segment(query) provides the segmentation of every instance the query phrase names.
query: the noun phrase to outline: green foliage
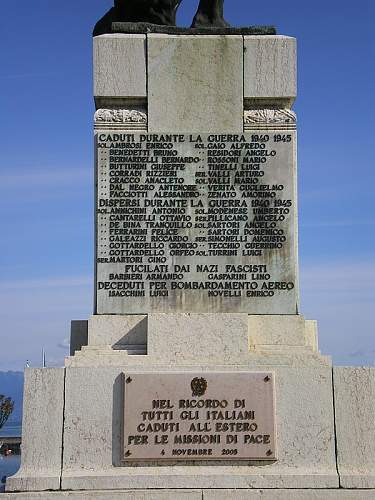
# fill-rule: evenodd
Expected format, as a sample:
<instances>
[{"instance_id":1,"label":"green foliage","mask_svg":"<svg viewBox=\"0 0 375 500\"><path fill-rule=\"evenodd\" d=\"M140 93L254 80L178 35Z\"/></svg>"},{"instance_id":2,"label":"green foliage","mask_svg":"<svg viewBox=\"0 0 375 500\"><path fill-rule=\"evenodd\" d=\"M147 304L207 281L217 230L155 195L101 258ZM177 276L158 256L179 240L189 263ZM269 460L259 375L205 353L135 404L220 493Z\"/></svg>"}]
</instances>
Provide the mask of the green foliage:
<instances>
[{"instance_id":1,"label":"green foliage","mask_svg":"<svg viewBox=\"0 0 375 500\"><path fill-rule=\"evenodd\" d=\"M2 428L8 419L12 412L14 408L14 402L9 397L7 398L3 395L0 394L0 429Z\"/></svg>"}]
</instances>

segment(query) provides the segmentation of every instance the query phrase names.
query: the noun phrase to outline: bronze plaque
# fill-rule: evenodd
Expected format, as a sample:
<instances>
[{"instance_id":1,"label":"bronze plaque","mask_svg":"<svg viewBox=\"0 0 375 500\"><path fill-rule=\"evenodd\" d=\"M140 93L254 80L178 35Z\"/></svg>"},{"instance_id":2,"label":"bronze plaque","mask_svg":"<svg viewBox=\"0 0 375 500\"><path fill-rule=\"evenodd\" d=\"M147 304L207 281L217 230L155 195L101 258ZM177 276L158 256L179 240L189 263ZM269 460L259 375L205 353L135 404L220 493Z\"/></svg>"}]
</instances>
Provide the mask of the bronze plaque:
<instances>
[{"instance_id":1,"label":"bronze plaque","mask_svg":"<svg viewBox=\"0 0 375 500\"><path fill-rule=\"evenodd\" d=\"M276 460L275 406L274 389L274 374L269 372L211 373L141 373L125 375L124 448L124 461L154 460Z\"/></svg>"}]
</instances>

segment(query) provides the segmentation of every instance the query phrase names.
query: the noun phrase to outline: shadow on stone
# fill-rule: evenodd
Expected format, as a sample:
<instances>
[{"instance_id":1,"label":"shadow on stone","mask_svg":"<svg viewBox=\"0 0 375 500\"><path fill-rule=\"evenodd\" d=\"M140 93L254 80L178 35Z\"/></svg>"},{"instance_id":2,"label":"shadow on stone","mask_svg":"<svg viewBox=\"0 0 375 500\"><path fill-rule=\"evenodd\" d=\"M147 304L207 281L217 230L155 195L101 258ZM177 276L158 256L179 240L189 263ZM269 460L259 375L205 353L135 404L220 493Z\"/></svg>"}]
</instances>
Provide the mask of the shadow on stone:
<instances>
[{"instance_id":1,"label":"shadow on stone","mask_svg":"<svg viewBox=\"0 0 375 500\"><path fill-rule=\"evenodd\" d=\"M122 443L123 439L122 432L123 410L124 406L124 374L122 373L116 377L113 386L113 394L112 417L112 465L118 467L122 465L121 461L122 459Z\"/></svg>"},{"instance_id":2,"label":"shadow on stone","mask_svg":"<svg viewBox=\"0 0 375 500\"><path fill-rule=\"evenodd\" d=\"M147 347L147 338L148 320L147 316L138 323L132 328L121 338L111 347L115 350L126 350L130 346L142 346L145 350Z\"/></svg>"}]
</instances>

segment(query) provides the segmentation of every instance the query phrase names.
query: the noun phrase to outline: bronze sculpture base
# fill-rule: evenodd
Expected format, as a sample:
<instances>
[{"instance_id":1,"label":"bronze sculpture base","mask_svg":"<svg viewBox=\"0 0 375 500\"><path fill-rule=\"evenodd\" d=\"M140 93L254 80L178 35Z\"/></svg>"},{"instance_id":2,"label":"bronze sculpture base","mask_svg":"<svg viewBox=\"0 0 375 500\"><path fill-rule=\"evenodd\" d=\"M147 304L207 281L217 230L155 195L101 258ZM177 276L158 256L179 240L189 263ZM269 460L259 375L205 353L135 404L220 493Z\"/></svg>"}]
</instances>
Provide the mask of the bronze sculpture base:
<instances>
[{"instance_id":1,"label":"bronze sculpture base","mask_svg":"<svg viewBox=\"0 0 375 500\"><path fill-rule=\"evenodd\" d=\"M165 26L176 26L176 12L182 0L115 0L114 5L96 25L93 34L94 36L113 32L112 27L113 23L146 24L151 24ZM200 0L197 12L194 17L192 27L197 29L206 28L229 28L229 24L224 20L223 9L224 0Z\"/></svg>"}]
</instances>

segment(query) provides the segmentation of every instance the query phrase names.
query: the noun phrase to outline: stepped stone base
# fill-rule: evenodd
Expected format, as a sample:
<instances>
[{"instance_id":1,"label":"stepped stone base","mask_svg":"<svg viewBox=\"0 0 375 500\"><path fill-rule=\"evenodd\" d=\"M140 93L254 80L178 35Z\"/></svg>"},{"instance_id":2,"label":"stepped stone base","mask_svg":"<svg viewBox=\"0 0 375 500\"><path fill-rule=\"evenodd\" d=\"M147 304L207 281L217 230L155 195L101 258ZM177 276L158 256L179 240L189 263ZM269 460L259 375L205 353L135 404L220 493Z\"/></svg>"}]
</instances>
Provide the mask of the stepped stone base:
<instances>
[{"instance_id":1,"label":"stepped stone base","mask_svg":"<svg viewBox=\"0 0 375 500\"><path fill-rule=\"evenodd\" d=\"M94 315L87 321L72 322L71 345L75 347L65 362L66 368L88 366L95 367L141 365L147 366L164 364L177 366L206 364L213 365L248 365L324 366L331 367L331 357L321 355L318 348L317 321L307 320L301 315L248 315L243 313L209 314L198 314L179 313L173 314L127 315Z\"/></svg>"},{"instance_id":2,"label":"stepped stone base","mask_svg":"<svg viewBox=\"0 0 375 500\"><path fill-rule=\"evenodd\" d=\"M60 491L57 495L75 498L117 498L143 499L196 498L232 498L293 499L298 487L304 491L294 498L339 498L357 499L375 498L375 424L373 419L375 395L375 369L333 368L329 358L320 354L317 343L316 323L299 316L249 316L242 314L214 315L156 314L130 317L94 316L88 321L87 335L79 335L80 339L87 338L89 344L80 346L74 356L67 358L65 368L45 369L26 369L25 376L22 465L19 472L7 481L7 492L27 491L18 498L39 498L30 493L48 490ZM140 373L252 372L267 370L275 374L278 461L266 464L226 461L217 463L197 462L193 465L185 462L122 464L123 376ZM52 493L38 494L42 498L55 498ZM102 344L111 331L110 346Z\"/></svg>"},{"instance_id":3,"label":"stepped stone base","mask_svg":"<svg viewBox=\"0 0 375 500\"><path fill-rule=\"evenodd\" d=\"M375 489L367 490L326 489L322 490L290 489L267 490L249 489L243 489L229 490L225 489L207 490L187 490L181 489L179 490L130 490L102 491L98 490L86 492L81 491L77 492L44 492L3 494L1 500L53 500L57 499L84 500L180 500L292 500L373 500L375 497Z\"/></svg>"}]
</instances>

